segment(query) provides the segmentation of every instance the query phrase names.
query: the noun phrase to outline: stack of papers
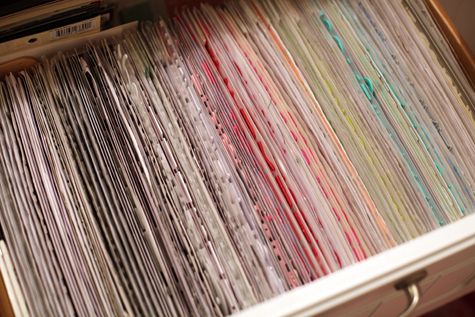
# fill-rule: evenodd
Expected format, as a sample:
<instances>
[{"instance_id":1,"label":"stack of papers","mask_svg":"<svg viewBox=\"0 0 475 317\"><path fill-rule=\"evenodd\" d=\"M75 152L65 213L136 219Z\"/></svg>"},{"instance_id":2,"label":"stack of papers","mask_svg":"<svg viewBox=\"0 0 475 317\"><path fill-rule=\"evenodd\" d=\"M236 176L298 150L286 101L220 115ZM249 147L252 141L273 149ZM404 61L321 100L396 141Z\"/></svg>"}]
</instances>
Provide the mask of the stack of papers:
<instances>
[{"instance_id":1,"label":"stack of papers","mask_svg":"<svg viewBox=\"0 0 475 317\"><path fill-rule=\"evenodd\" d=\"M474 104L473 94L459 90L444 65L454 64L448 51L443 65L411 14L400 1L274 0L244 0L182 9L171 22L144 23L139 30L71 52L62 52L26 71L8 75L0 85L0 224L11 260L22 310L34 316L153 316L225 316L312 281L463 217L475 209L475 127L469 107ZM458 78L459 87L468 87L464 78Z\"/></svg>"}]
</instances>

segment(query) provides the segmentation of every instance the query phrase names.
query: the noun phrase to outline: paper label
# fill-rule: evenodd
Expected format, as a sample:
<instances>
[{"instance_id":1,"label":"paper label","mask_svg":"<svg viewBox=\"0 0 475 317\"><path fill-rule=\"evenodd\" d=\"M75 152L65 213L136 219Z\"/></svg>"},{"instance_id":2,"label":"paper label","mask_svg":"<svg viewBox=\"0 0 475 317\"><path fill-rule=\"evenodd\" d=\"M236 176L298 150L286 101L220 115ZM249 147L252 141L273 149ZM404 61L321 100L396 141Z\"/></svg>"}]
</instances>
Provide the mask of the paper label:
<instances>
[{"instance_id":1,"label":"paper label","mask_svg":"<svg viewBox=\"0 0 475 317\"><path fill-rule=\"evenodd\" d=\"M55 29L51 33L51 39L61 39L65 37L69 37L73 35L85 33L98 28L100 21L100 16L94 18L69 25Z\"/></svg>"}]
</instances>

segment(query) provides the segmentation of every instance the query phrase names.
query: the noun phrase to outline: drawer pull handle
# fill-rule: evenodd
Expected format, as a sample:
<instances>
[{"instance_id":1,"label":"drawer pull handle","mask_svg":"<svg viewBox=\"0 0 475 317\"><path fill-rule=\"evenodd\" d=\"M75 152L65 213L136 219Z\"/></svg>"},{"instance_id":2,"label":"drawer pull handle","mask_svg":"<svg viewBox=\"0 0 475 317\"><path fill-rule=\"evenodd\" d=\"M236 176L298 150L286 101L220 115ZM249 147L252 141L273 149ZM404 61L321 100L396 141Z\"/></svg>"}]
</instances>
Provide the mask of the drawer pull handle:
<instances>
[{"instance_id":1,"label":"drawer pull handle","mask_svg":"<svg viewBox=\"0 0 475 317\"><path fill-rule=\"evenodd\" d=\"M396 284L395 287L398 290L404 290L405 293L408 299L408 304L404 311L400 313L399 317L408 317L413 313L420 301L421 296L418 284L420 282L427 276L427 272L424 270L414 273L403 280Z\"/></svg>"},{"instance_id":2,"label":"drawer pull handle","mask_svg":"<svg viewBox=\"0 0 475 317\"><path fill-rule=\"evenodd\" d=\"M414 283L405 288L405 292L408 298L408 305L404 311L398 316L401 317L407 317L411 315L411 314L416 308L420 300L420 292L417 284L415 283Z\"/></svg>"}]
</instances>

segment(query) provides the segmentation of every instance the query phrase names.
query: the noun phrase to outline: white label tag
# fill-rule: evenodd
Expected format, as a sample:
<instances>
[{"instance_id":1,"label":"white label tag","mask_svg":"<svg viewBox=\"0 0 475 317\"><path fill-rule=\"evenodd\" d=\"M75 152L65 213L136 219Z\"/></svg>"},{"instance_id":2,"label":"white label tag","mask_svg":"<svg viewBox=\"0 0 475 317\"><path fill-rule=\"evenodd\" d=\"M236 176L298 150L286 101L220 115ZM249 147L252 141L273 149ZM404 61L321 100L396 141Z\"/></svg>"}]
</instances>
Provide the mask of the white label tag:
<instances>
[{"instance_id":1,"label":"white label tag","mask_svg":"<svg viewBox=\"0 0 475 317\"><path fill-rule=\"evenodd\" d=\"M62 27L56 29L51 32L52 39L60 39L66 37L67 37L78 34L84 33L97 28L99 19L98 20L97 17L87 20L72 24Z\"/></svg>"}]
</instances>

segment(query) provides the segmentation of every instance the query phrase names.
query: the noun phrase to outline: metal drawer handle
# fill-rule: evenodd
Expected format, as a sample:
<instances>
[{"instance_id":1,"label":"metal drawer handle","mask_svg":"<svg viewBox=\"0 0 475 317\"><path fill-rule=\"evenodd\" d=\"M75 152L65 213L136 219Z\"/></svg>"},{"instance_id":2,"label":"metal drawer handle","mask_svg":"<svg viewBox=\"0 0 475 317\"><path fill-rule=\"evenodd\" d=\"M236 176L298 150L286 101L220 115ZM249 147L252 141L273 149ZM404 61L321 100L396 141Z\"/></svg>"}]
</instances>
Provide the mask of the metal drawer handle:
<instances>
[{"instance_id":1,"label":"metal drawer handle","mask_svg":"<svg viewBox=\"0 0 475 317\"><path fill-rule=\"evenodd\" d=\"M413 274L402 281L396 284L395 287L398 290L404 290L405 293L408 299L408 304L404 311L400 313L399 317L407 317L411 315L415 310L420 301L421 296L418 284L421 281L427 276L427 271L420 271Z\"/></svg>"},{"instance_id":2,"label":"metal drawer handle","mask_svg":"<svg viewBox=\"0 0 475 317\"><path fill-rule=\"evenodd\" d=\"M417 284L410 284L405 290L405 292L408 298L408 305L405 310L401 313L400 313L399 317L407 317L411 315L411 314L416 308L420 300L420 292Z\"/></svg>"}]
</instances>

